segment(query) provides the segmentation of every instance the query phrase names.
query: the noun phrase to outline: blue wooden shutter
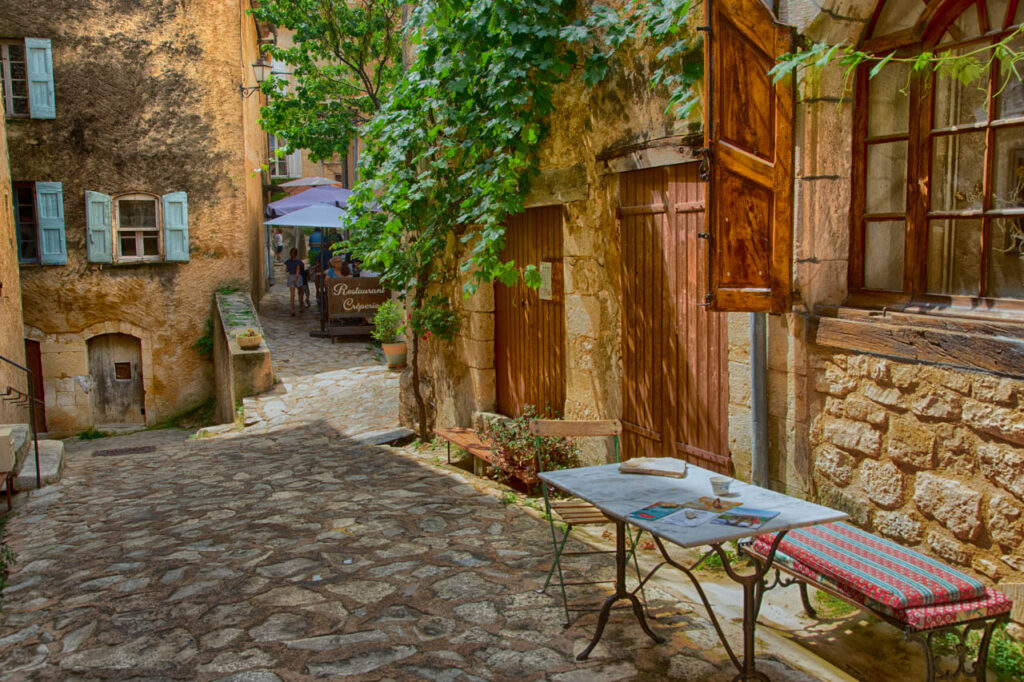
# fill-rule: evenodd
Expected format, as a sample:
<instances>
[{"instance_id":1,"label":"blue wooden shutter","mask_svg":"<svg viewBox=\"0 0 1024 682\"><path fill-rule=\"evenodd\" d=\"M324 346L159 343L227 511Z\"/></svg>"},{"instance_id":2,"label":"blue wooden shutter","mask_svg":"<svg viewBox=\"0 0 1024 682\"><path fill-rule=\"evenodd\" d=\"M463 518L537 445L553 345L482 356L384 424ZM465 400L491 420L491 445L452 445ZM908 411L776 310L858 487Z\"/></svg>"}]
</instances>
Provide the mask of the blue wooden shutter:
<instances>
[{"instance_id":1,"label":"blue wooden shutter","mask_svg":"<svg viewBox=\"0 0 1024 682\"><path fill-rule=\"evenodd\" d=\"M62 265L67 263L67 259L64 214L63 202L62 183L58 182L35 182L37 219L38 217L40 263L50 265Z\"/></svg>"},{"instance_id":2,"label":"blue wooden shutter","mask_svg":"<svg viewBox=\"0 0 1024 682\"><path fill-rule=\"evenodd\" d=\"M90 191L85 191L86 209L87 245L88 261L99 263L112 263L112 235L111 212L111 197L101 193Z\"/></svg>"},{"instance_id":3,"label":"blue wooden shutter","mask_svg":"<svg viewBox=\"0 0 1024 682\"><path fill-rule=\"evenodd\" d=\"M50 39L25 38L27 73L30 117L34 119L56 119L55 95L53 76L51 43Z\"/></svg>"},{"instance_id":4,"label":"blue wooden shutter","mask_svg":"<svg viewBox=\"0 0 1024 682\"><path fill-rule=\"evenodd\" d=\"M164 245L165 261L189 261L188 206L187 195L184 191L163 195L162 202Z\"/></svg>"}]
</instances>

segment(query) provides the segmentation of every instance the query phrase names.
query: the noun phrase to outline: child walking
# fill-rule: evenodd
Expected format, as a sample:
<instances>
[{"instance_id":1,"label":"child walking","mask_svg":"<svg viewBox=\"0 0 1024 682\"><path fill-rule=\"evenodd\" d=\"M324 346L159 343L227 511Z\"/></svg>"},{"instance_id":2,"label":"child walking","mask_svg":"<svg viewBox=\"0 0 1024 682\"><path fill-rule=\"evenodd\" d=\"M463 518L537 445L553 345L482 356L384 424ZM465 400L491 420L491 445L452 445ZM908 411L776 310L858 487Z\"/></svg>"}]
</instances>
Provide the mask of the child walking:
<instances>
[{"instance_id":1,"label":"child walking","mask_svg":"<svg viewBox=\"0 0 1024 682\"><path fill-rule=\"evenodd\" d=\"M302 272L304 264L298 257L298 249L293 247L290 251L290 258L284 262L287 274L287 284L290 294L291 317L296 315L295 308L297 289L298 291L300 308L302 305Z\"/></svg>"}]
</instances>

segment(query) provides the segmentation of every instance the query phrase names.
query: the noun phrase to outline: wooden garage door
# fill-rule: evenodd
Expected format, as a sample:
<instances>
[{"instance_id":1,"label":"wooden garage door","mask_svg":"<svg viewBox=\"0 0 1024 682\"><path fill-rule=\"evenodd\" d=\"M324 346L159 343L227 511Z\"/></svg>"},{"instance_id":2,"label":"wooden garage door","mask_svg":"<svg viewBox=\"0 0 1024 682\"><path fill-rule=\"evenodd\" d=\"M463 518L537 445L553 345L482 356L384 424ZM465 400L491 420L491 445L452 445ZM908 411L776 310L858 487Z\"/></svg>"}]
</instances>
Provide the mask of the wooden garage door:
<instances>
[{"instance_id":1,"label":"wooden garage door","mask_svg":"<svg viewBox=\"0 0 1024 682\"><path fill-rule=\"evenodd\" d=\"M514 286L495 285L495 335L497 407L502 414L518 417L529 404L541 411L548 409L558 414L562 413L565 401L564 304L562 272L562 206L530 208L508 220L504 261L513 260L520 269L530 264L551 269L551 296L526 286L521 280Z\"/></svg>"},{"instance_id":2,"label":"wooden garage door","mask_svg":"<svg viewBox=\"0 0 1024 682\"><path fill-rule=\"evenodd\" d=\"M720 472L729 472L728 433L727 331L725 314L713 312L703 305L707 286L707 247L698 234L704 232L705 186L699 179L697 163L630 172L620 175L619 224L622 256L623 336L623 452L626 457L655 456L677 457Z\"/></svg>"}]
</instances>

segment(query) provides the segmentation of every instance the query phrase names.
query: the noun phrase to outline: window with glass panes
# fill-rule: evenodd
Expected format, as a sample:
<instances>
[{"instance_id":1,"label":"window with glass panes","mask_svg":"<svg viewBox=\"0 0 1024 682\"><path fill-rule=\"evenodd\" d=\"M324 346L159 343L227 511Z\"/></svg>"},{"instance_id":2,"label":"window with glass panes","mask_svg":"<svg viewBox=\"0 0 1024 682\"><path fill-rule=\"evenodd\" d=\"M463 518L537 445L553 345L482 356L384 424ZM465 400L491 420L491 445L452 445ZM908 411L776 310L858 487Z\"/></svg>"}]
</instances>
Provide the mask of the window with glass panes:
<instances>
[{"instance_id":1,"label":"window with glass panes","mask_svg":"<svg viewBox=\"0 0 1024 682\"><path fill-rule=\"evenodd\" d=\"M29 116L29 104L27 68L24 42L0 42L0 82L2 82L2 97L4 113L8 116Z\"/></svg>"},{"instance_id":2,"label":"window with glass panes","mask_svg":"<svg viewBox=\"0 0 1024 682\"><path fill-rule=\"evenodd\" d=\"M35 263L39 261L38 225L37 224L35 194L34 183L14 183L13 189L14 193L13 199L15 208L18 255L20 263Z\"/></svg>"},{"instance_id":3,"label":"window with glass panes","mask_svg":"<svg viewBox=\"0 0 1024 682\"><path fill-rule=\"evenodd\" d=\"M119 197L115 200L116 206L116 242L120 260L143 259L159 260L160 256L160 237L158 203L157 198L149 195L134 194Z\"/></svg>"},{"instance_id":4,"label":"window with glass panes","mask_svg":"<svg viewBox=\"0 0 1024 682\"><path fill-rule=\"evenodd\" d=\"M885 303L903 300L973 305L980 299L1024 299L1024 84L1008 65L996 61L990 70L966 85L942 71L914 73L907 62L888 62L874 78L867 77L874 64L863 65L858 79L850 278L851 292L869 301ZM964 55L1009 36L1024 21L1024 0L997 0L967 4L963 2L922 3L917 0L886 0L872 18L872 36L864 46L885 46L877 52L886 55L899 47L899 55L912 57L924 51ZM892 37L903 35L917 36L914 45L904 45Z\"/></svg>"},{"instance_id":5,"label":"window with glass panes","mask_svg":"<svg viewBox=\"0 0 1024 682\"><path fill-rule=\"evenodd\" d=\"M288 156L278 156L275 151L286 146L278 141L277 137L273 134L268 134L269 162L270 177L288 177L289 173L288 164Z\"/></svg>"}]
</instances>

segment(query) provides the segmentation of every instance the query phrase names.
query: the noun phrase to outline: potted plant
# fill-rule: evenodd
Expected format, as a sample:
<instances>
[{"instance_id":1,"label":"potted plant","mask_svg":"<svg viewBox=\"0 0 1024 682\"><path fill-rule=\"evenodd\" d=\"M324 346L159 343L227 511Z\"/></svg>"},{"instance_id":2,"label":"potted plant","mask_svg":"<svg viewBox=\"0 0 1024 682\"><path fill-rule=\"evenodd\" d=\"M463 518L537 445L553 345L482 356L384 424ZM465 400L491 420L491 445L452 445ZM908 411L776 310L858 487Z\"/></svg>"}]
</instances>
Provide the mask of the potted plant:
<instances>
[{"instance_id":1,"label":"potted plant","mask_svg":"<svg viewBox=\"0 0 1024 682\"><path fill-rule=\"evenodd\" d=\"M240 348L244 350L253 350L259 347L262 342L262 336L258 329L252 328L248 328L236 335L236 339Z\"/></svg>"},{"instance_id":2,"label":"potted plant","mask_svg":"<svg viewBox=\"0 0 1024 682\"><path fill-rule=\"evenodd\" d=\"M397 340L402 328L402 310L394 299L389 299L379 306L373 318L374 329L370 334L380 343L387 360L387 367L392 368L399 368L404 366L406 362L407 351L406 342Z\"/></svg>"}]
</instances>

